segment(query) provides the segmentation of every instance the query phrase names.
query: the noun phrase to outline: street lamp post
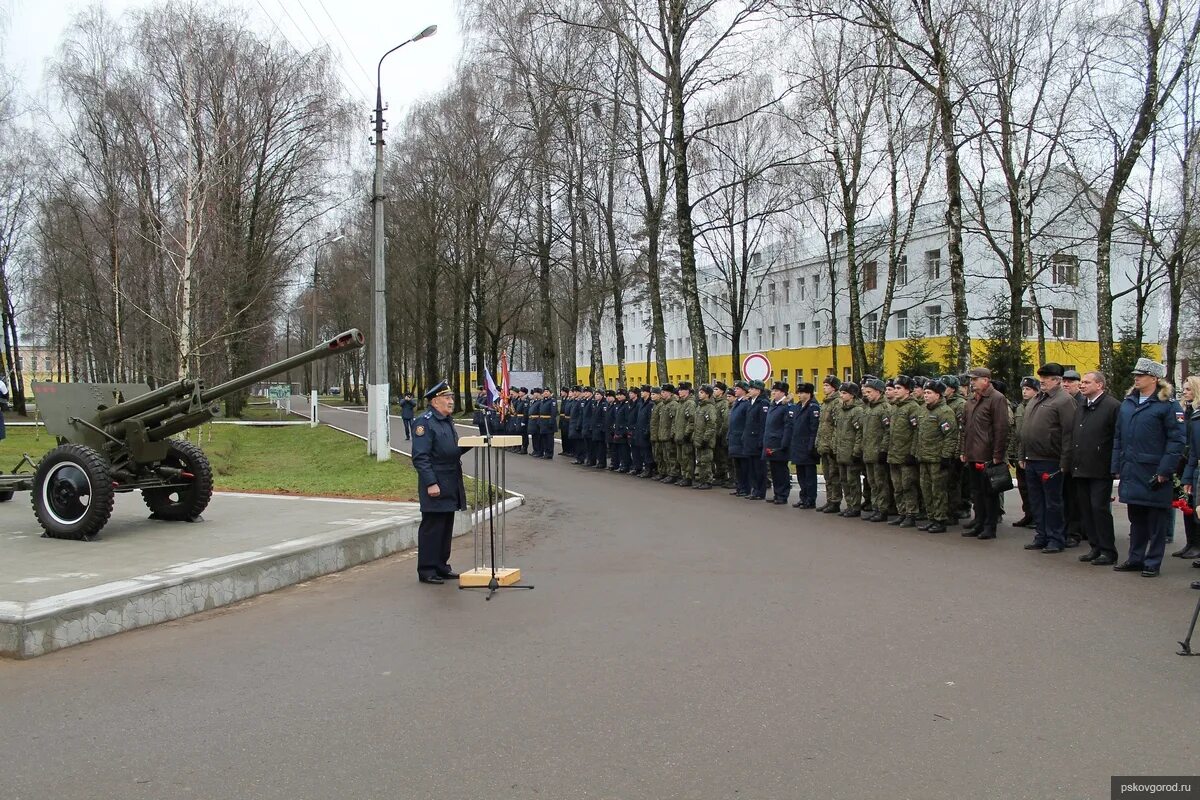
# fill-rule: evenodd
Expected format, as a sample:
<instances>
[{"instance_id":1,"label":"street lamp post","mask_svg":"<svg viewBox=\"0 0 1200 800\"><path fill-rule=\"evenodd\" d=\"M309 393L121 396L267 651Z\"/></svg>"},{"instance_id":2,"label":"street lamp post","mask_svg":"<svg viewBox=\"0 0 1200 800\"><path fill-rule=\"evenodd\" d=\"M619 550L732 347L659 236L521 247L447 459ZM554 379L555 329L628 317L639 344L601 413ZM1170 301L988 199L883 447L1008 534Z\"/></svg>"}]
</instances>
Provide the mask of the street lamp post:
<instances>
[{"instance_id":1,"label":"street lamp post","mask_svg":"<svg viewBox=\"0 0 1200 800\"><path fill-rule=\"evenodd\" d=\"M312 327L311 336L313 349L317 344L318 335L317 324L317 300L319 255L322 247L332 244L344 238L343 234L319 243L315 246L311 296L312 310ZM310 427L316 427L318 423L318 398L317 361L313 360L311 367L311 389L310 410Z\"/></svg>"},{"instance_id":2,"label":"street lamp post","mask_svg":"<svg viewBox=\"0 0 1200 800\"><path fill-rule=\"evenodd\" d=\"M377 96L374 120L375 167L372 198L373 216L372 323L370 342L370 374L367 397L368 409L368 452L374 454L379 462L390 459L390 436L389 425L390 395L387 364L386 283L384 264L384 221L383 166L384 126L381 90L381 67L387 56L408 44L433 35L438 27L432 24L410 39L387 51L379 60L377 68Z\"/></svg>"}]
</instances>

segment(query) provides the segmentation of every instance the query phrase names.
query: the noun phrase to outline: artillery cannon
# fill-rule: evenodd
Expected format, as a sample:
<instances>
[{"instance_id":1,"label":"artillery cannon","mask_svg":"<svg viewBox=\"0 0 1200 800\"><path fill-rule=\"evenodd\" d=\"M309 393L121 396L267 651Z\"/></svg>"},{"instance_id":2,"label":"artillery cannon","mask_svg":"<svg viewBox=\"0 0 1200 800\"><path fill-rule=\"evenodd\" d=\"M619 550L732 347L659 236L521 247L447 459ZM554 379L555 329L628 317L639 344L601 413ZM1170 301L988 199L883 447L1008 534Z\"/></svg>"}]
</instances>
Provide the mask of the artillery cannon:
<instances>
[{"instance_id":1,"label":"artillery cannon","mask_svg":"<svg viewBox=\"0 0 1200 800\"><path fill-rule=\"evenodd\" d=\"M111 516L115 494L140 490L153 519L195 521L207 507L213 490L212 470L201 448L171 436L209 421L220 412L216 402L257 382L302 365L363 347L365 339L359 329L351 329L309 350L207 389L198 380L184 379L153 390L142 383L32 383L40 416L58 444L37 463L32 473L0 475L0 498L8 499L13 491L30 491L34 515L48 538L89 540L98 534Z\"/></svg>"}]
</instances>

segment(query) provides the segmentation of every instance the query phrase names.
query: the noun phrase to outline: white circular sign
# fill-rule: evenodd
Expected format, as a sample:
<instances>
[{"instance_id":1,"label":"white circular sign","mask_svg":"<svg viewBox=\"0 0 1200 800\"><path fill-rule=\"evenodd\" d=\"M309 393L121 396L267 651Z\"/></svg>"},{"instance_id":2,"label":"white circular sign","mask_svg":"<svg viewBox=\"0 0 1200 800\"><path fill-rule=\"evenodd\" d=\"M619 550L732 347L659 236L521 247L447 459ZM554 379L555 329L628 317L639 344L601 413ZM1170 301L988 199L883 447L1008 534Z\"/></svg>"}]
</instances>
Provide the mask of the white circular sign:
<instances>
[{"instance_id":1,"label":"white circular sign","mask_svg":"<svg viewBox=\"0 0 1200 800\"><path fill-rule=\"evenodd\" d=\"M766 381L772 373L772 368L769 359L764 355L760 353L754 353L746 356L742 363L742 374L744 379L751 380Z\"/></svg>"}]
</instances>

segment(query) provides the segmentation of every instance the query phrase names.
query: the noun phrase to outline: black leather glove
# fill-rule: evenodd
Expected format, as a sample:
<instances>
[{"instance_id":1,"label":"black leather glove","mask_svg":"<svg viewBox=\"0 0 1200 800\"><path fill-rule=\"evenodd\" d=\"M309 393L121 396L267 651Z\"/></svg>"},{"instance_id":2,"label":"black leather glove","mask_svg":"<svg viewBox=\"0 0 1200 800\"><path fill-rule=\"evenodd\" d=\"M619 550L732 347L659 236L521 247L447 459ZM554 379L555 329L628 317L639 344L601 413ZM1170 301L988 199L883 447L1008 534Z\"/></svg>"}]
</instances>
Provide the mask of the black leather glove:
<instances>
[{"instance_id":1,"label":"black leather glove","mask_svg":"<svg viewBox=\"0 0 1200 800\"><path fill-rule=\"evenodd\" d=\"M950 469L954 463L954 459L950 458L942 458L940 462L942 469Z\"/></svg>"},{"instance_id":2,"label":"black leather glove","mask_svg":"<svg viewBox=\"0 0 1200 800\"><path fill-rule=\"evenodd\" d=\"M877 463L882 465L888 463L888 456L887 452L883 451L879 453L879 454Z\"/></svg>"},{"instance_id":3,"label":"black leather glove","mask_svg":"<svg viewBox=\"0 0 1200 800\"><path fill-rule=\"evenodd\" d=\"M904 464L907 466L914 466L918 465L918 461L915 455L910 454L905 457Z\"/></svg>"}]
</instances>

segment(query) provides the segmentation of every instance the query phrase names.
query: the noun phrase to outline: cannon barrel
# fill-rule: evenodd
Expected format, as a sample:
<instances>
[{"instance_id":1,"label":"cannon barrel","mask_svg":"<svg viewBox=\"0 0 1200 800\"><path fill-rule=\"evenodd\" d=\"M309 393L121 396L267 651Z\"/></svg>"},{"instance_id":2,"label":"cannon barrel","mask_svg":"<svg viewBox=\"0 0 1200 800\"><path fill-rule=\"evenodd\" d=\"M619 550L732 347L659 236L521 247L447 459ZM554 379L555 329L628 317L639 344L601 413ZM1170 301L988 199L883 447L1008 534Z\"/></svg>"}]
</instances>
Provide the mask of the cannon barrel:
<instances>
[{"instance_id":1,"label":"cannon barrel","mask_svg":"<svg viewBox=\"0 0 1200 800\"><path fill-rule=\"evenodd\" d=\"M172 401L189 397L195 388L195 380L184 379L163 386L159 388L101 410L97 414L97 422L102 426L121 422L145 411L156 408Z\"/></svg>"},{"instance_id":2,"label":"cannon barrel","mask_svg":"<svg viewBox=\"0 0 1200 800\"><path fill-rule=\"evenodd\" d=\"M334 355L360 349L365 343L365 338L359 329L355 328L341 333L309 350L228 381L211 388L202 390L200 395L202 403L207 404L225 396L249 387L260 381L299 366Z\"/></svg>"}]
</instances>

